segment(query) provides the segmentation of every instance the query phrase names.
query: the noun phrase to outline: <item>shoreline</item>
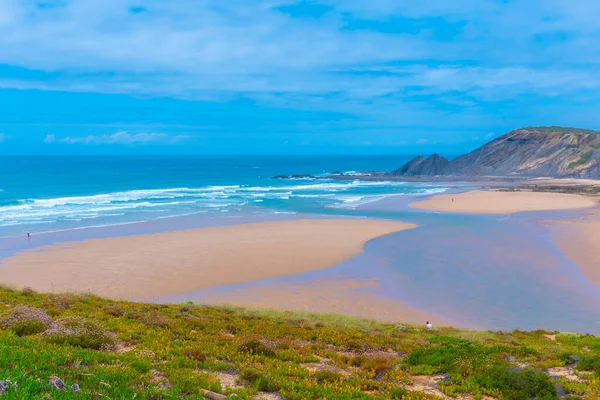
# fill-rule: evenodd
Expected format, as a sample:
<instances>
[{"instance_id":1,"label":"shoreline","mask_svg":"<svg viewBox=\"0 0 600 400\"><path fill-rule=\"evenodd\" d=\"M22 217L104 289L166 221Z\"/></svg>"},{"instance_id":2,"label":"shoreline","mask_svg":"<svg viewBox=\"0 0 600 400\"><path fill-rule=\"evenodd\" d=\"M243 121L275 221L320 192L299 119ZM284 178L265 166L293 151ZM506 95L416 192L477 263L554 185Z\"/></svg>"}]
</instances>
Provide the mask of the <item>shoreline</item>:
<instances>
[{"instance_id":1,"label":"shoreline","mask_svg":"<svg viewBox=\"0 0 600 400\"><path fill-rule=\"evenodd\" d=\"M269 281L231 287L205 290L193 297L194 303L222 306L232 305L247 308L266 309L264 310L311 312L329 314L338 314L371 319L389 323L406 323L421 325L428 320L437 326L461 326L454 321L432 314L413 307L401 301L378 294L381 289L378 277L362 278L336 274L330 277L315 277L311 279L302 279L290 281ZM172 299L166 303L177 303L176 299Z\"/></svg>"},{"instance_id":2,"label":"shoreline","mask_svg":"<svg viewBox=\"0 0 600 400\"><path fill-rule=\"evenodd\" d=\"M90 239L78 242L65 242L25 251L2 260L4 264L0 271L0 283L21 288L28 287L41 292L86 292L114 299L149 299L165 297L211 288L279 277L328 268L349 259L362 252L364 244L378 237L416 227L412 224L389 221L358 219L305 219L273 222L264 222L99 239Z\"/></svg>"},{"instance_id":3,"label":"shoreline","mask_svg":"<svg viewBox=\"0 0 600 400\"><path fill-rule=\"evenodd\" d=\"M548 221L547 225L551 229L554 242L567 259L577 266L588 282L600 288L600 211L594 210L579 218L565 219L554 221Z\"/></svg>"}]
</instances>

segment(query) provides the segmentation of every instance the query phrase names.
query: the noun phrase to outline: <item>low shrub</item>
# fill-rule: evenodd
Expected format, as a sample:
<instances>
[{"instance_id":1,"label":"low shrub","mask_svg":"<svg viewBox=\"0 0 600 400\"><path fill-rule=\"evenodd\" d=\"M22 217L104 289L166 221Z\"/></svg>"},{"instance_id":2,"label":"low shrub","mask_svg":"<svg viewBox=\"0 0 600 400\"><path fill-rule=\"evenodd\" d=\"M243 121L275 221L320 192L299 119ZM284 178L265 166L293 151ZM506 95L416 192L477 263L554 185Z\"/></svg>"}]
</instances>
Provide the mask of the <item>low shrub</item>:
<instances>
[{"instance_id":1,"label":"low shrub","mask_svg":"<svg viewBox=\"0 0 600 400\"><path fill-rule=\"evenodd\" d=\"M0 328L5 329L9 329L15 332L19 336L25 336L42 332L51 323L51 318L43 309L21 306L9 310L0 321Z\"/></svg>"},{"instance_id":2,"label":"low shrub","mask_svg":"<svg viewBox=\"0 0 600 400\"><path fill-rule=\"evenodd\" d=\"M346 349L351 352L357 352L359 353L368 350L367 346L362 342L354 340L351 340L346 343Z\"/></svg>"},{"instance_id":3,"label":"low shrub","mask_svg":"<svg viewBox=\"0 0 600 400\"><path fill-rule=\"evenodd\" d=\"M268 357L272 357L275 355L275 351L267 346L258 339L251 339L241 343L238 347L238 351L249 353L255 355L263 355Z\"/></svg>"},{"instance_id":4,"label":"low shrub","mask_svg":"<svg viewBox=\"0 0 600 400\"><path fill-rule=\"evenodd\" d=\"M378 374L383 373L393 368L392 362L389 358L381 357L377 357L355 356L349 360L349 364L352 366L358 367L366 371L372 371Z\"/></svg>"},{"instance_id":5,"label":"low shrub","mask_svg":"<svg viewBox=\"0 0 600 400\"><path fill-rule=\"evenodd\" d=\"M133 360L130 364L131 367L138 372L144 374L148 372L152 369L152 363L147 359L136 359L138 360Z\"/></svg>"},{"instance_id":6,"label":"low shrub","mask_svg":"<svg viewBox=\"0 0 600 400\"><path fill-rule=\"evenodd\" d=\"M40 333L44 331L46 327L44 323L34 320L25 320L23 321L17 322L14 326L10 328L16 334L21 337Z\"/></svg>"},{"instance_id":7,"label":"low shrub","mask_svg":"<svg viewBox=\"0 0 600 400\"><path fill-rule=\"evenodd\" d=\"M196 361L203 362L204 362L208 359L208 355L206 352L199 348L192 348L187 350L186 351L186 357L190 358Z\"/></svg>"},{"instance_id":8,"label":"low shrub","mask_svg":"<svg viewBox=\"0 0 600 400\"><path fill-rule=\"evenodd\" d=\"M259 371L253 368L246 368L239 372L239 378L242 383L248 384L258 391L269 392L274 392L280 389L278 386L273 380L268 377L264 375Z\"/></svg>"},{"instance_id":9,"label":"low shrub","mask_svg":"<svg viewBox=\"0 0 600 400\"><path fill-rule=\"evenodd\" d=\"M406 398L410 395L410 391L404 388L396 388L395 390L394 388L390 394L390 398L394 400L401 400Z\"/></svg>"},{"instance_id":10,"label":"low shrub","mask_svg":"<svg viewBox=\"0 0 600 400\"><path fill-rule=\"evenodd\" d=\"M314 373L314 377L317 382L322 383L342 381L342 375L333 371L325 370L321 370L323 371L318 371Z\"/></svg>"},{"instance_id":11,"label":"low shrub","mask_svg":"<svg viewBox=\"0 0 600 400\"><path fill-rule=\"evenodd\" d=\"M43 334L47 342L81 347L84 348L97 349L108 348L114 345L116 340L114 335L97 324L78 317L67 317L53 322L48 329Z\"/></svg>"},{"instance_id":12,"label":"low shrub","mask_svg":"<svg viewBox=\"0 0 600 400\"><path fill-rule=\"evenodd\" d=\"M497 362L490 356L487 353L484 346L463 339L447 337L439 337L429 340L438 346L418 349L412 352L407 358L408 365L413 366L427 366L432 367L434 373L445 373L465 376L477 373L488 369Z\"/></svg>"},{"instance_id":13,"label":"low shrub","mask_svg":"<svg viewBox=\"0 0 600 400\"><path fill-rule=\"evenodd\" d=\"M173 323L172 319L163 315L157 313L155 314L144 315L140 318L140 322L147 326L149 328L170 328Z\"/></svg>"},{"instance_id":14,"label":"low shrub","mask_svg":"<svg viewBox=\"0 0 600 400\"><path fill-rule=\"evenodd\" d=\"M522 369L511 367L504 365L497 365L480 375L473 378L473 381L482 388L493 390L498 390L502 392L502 398L506 400L519 400L526 399L549 400L558 399L555 387L547 375L543 373L530 368Z\"/></svg>"},{"instance_id":15,"label":"low shrub","mask_svg":"<svg viewBox=\"0 0 600 400\"><path fill-rule=\"evenodd\" d=\"M42 303L42 307L45 309L50 309L50 308L66 310L70 308L71 306L77 299L74 295L64 294L55 295L45 298Z\"/></svg>"},{"instance_id":16,"label":"low shrub","mask_svg":"<svg viewBox=\"0 0 600 400\"><path fill-rule=\"evenodd\" d=\"M582 358L577 365L578 370L588 371L592 371L596 373L598 375L600 375L600 357L599 355L596 355L592 356L587 356Z\"/></svg>"},{"instance_id":17,"label":"low shrub","mask_svg":"<svg viewBox=\"0 0 600 400\"><path fill-rule=\"evenodd\" d=\"M61 308L51 307L49 308L47 308L46 311L48 315L54 318L60 316L65 310Z\"/></svg>"},{"instance_id":18,"label":"low shrub","mask_svg":"<svg viewBox=\"0 0 600 400\"><path fill-rule=\"evenodd\" d=\"M30 296L34 296L37 292L33 289L29 287L27 287L21 290L22 295L30 297Z\"/></svg>"},{"instance_id":19,"label":"low shrub","mask_svg":"<svg viewBox=\"0 0 600 400\"><path fill-rule=\"evenodd\" d=\"M116 317L121 317L126 315L127 313L126 309L124 307L117 303L113 304L110 304L105 307L106 312L110 315Z\"/></svg>"}]
</instances>

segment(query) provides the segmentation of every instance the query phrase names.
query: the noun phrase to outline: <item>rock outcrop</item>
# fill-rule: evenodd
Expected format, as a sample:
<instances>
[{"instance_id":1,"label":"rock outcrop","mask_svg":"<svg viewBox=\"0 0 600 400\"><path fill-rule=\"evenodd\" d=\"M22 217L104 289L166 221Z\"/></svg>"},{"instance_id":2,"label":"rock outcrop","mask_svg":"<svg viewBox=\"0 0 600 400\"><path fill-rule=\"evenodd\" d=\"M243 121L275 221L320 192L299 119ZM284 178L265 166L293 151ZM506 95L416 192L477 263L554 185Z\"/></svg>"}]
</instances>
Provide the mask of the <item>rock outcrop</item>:
<instances>
[{"instance_id":1,"label":"rock outcrop","mask_svg":"<svg viewBox=\"0 0 600 400\"><path fill-rule=\"evenodd\" d=\"M512 131L495 139L475 150L450 161L436 154L427 158L417 157L402 167L390 173L389 175L412 176L450 175L461 176L504 176L513 175L531 177L563 177L600 178L600 131L595 131L572 128L550 127L530 127Z\"/></svg>"},{"instance_id":2,"label":"rock outcrop","mask_svg":"<svg viewBox=\"0 0 600 400\"><path fill-rule=\"evenodd\" d=\"M420 156L415 158L397 170L393 171L390 175L417 176L425 176L440 175L444 174L449 164L449 160L437 154L434 154L427 158Z\"/></svg>"}]
</instances>

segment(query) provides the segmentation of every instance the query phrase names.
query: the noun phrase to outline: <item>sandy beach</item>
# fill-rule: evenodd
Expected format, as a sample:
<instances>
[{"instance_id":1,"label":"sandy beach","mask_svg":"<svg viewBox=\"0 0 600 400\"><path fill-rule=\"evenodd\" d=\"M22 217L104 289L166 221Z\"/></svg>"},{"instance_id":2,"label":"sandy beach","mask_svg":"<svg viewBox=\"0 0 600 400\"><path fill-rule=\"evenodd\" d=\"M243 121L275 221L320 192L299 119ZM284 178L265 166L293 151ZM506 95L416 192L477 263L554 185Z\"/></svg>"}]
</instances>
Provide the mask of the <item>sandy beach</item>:
<instances>
[{"instance_id":1,"label":"sandy beach","mask_svg":"<svg viewBox=\"0 0 600 400\"><path fill-rule=\"evenodd\" d=\"M572 194L523 191L512 192L493 190L474 190L462 193L438 195L426 200L410 204L409 207L413 208L436 211L464 213L489 214L509 214L527 211L543 211L560 210L581 209L593 207L598 204L598 200L594 197Z\"/></svg>"},{"instance_id":2,"label":"sandy beach","mask_svg":"<svg viewBox=\"0 0 600 400\"><path fill-rule=\"evenodd\" d=\"M3 260L0 270L0 284L21 288L28 287L40 292L87 292L114 299L150 300L209 288L284 276L326 268L337 264L359 254L367 241L386 234L412 228L411 224L387 221L367 220L325 220L315 219L257 223L132 236L88 240L58 244L21 253Z\"/></svg>"}]
</instances>

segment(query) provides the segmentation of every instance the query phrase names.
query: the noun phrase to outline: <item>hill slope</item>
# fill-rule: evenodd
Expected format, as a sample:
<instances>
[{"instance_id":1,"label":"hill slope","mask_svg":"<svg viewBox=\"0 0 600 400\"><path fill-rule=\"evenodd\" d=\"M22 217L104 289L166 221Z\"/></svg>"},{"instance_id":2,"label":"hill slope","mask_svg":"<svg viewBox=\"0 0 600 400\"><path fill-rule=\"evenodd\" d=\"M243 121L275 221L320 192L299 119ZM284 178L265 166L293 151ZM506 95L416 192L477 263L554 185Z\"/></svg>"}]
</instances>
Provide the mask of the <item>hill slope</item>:
<instances>
[{"instance_id":1,"label":"hill slope","mask_svg":"<svg viewBox=\"0 0 600 400\"><path fill-rule=\"evenodd\" d=\"M406 176L429 175L495 176L506 175L518 175L530 177L567 177L600 178L600 132L573 128L549 127L529 127L512 131L499 137L471 152L449 161L435 154L426 159L419 157L389 174Z\"/></svg>"},{"instance_id":2,"label":"hill slope","mask_svg":"<svg viewBox=\"0 0 600 400\"><path fill-rule=\"evenodd\" d=\"M155 400L212 398L261 399L382 399L436 399L445 398L478 399L485 395L506 400L575 398L598 398L600 391L600 338L569 333L529 332L480 332L446 328L438 329L388 324L336 316L251 311L210 306L145 304L111 301L87 295L41 295L28 290L18 291L0 287L0 399L72 398L151 399Z\"/></svg>"}]
</instances>

